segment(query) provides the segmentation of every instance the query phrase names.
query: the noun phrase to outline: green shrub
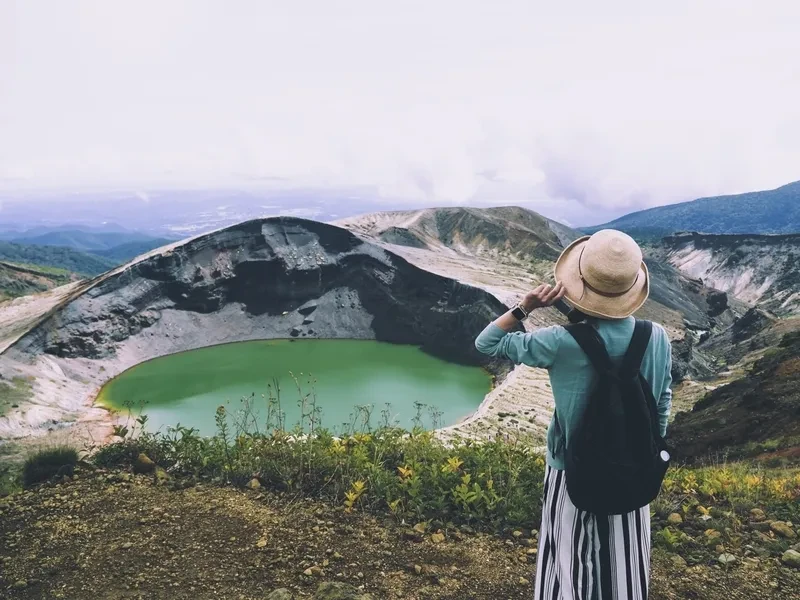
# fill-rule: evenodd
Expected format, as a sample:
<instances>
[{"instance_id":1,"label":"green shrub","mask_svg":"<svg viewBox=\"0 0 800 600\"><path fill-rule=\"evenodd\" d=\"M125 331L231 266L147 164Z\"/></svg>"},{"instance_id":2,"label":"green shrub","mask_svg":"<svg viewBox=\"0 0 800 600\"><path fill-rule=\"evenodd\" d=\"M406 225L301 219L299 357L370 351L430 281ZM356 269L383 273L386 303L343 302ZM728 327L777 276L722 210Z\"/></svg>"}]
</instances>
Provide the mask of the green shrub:
<instances>
[{"instance_id":1,"label":"green shrub","mask_svg":"<svg viewBox=\"0 0 800 600\"><path fill-rule=\"evenodd\" d=\"M78 461L78 452L74 448L66 446L61 446L52 448L41 450L28 457L24 464L22 474L23 486L27 488L50 479L58 475L72 474Z\"/></svg>"}]
</instances>

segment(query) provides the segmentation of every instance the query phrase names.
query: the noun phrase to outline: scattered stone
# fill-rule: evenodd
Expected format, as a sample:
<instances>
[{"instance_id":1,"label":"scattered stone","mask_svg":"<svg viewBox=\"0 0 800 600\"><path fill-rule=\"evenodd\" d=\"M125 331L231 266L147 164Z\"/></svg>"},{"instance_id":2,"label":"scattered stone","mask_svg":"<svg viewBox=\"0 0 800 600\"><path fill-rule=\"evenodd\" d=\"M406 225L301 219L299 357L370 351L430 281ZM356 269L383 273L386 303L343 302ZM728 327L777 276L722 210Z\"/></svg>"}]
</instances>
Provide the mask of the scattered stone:
<instances>
[{"instance_id":1,"label":"scattered stone","mask_svg":"<svg viewBox=\"0 0 800 600\"><path fill-rule=\"evenodd\" d=\"M419 533L425 533L427 529L427 524L423 522L419 522L421 523L418 523L413 526L413 530Z\"/></svg>"},{"instance_id":2,"label":"scattered stone","mask_svg":"<svg viewBox=\"0 0 800 600\"><path fill-rule=\"evenodd\" d=\"M519 585L523 586L527 586L530 585L530 581L524 577L520 577L519 580Z\"/></svg>"},{"instance_id":3,"label":"scattered stone","mask_svg":"<svg viewBox=\"0 0 800 600\"><path fill-rule=\"evenodd\" d=\"M683 523L683 520L681 515L677 513L672 513L668 516L667 520L668 524L673 525L678 525Z\"/></svg>"},{"instance_id":4,"label":"scattered stone","mask_svg":"<svg viewBox=\"0 0 800 600\"><path fill-rule=\"evenodd\" d=\"M513 537L518 539L522 537L523 536L523 532L519 530L515 530L512 534Z\"/></svg>"},{"instance_id":5,"label":"scattered stone","mask_svg":"<svg viewBox=\"0 0 800 600\"><path fill-rule=\"evenodd\" d=\"M294 600L294 594L289 590L285 588L281 588L275 590L266 597L266 600Z\"/></svg>"},{"instance_id":6,"label":"scattered stone","mask_svg":"<svg viewBox=\"0 0 800 600\"><path fill-rule=\"evenodd\" d=\"M781 562L785 565L793 568L800 569L800 552L793 549L789 549L781 556Z\"/></svg>"},{"instance_id":7,"label":"scattered stone","mask_svg":"<svg viewBox=\"0 0 800 600\"><path fill-rule=\"evenodd\" d=\"M416 564L413 566L415 573L418 575L422 574L423 569L422 568L420 565Z\"/></svg>"},{"instance_id":8,"label":"scattered stone","mask_svg":"<svg viewBox=\"0 0 800 600\"><path fill-rule=\"evenodd\" d=\"M789 539L793 539L797 538L797 534L788 523L783 522L779 521L771 521L769 524L772 531L778 535L785 538Z\"/></svg>"},{"instance_id":9,"label":"scattered stone","mask_svg":"<svg viewBox=\"0 0 800 600\"><path fill-rule=\"evenodd\" d=\"M133 544L130 542L126 542L121 545L122 550L123 549L129 549L133 547Z\"/></svg>"},{"instance_id":10,"label":"scattered stone","mask_svg":"<svg viewBox=\"0 0 800 600\"><path fill-rule=\"evenodd\" d=\"M431 540L434 544L438 544L444 542L445 538L444 534L438 532L431 535Z\"/></svg>"},{"instance_id":11,"label":"scattered stone","mask_svg":"<svg viewBox=\"0 0 800 600\"><path fill-rule=\"evenodd\" d=\"M170 479L169 474L164 469L160 467L155 467L155 478L158 483L163 483Z\"/></svg>"},{"instance_id":12,"label":"scattered stone","mask_svg":"<svg viewBox=\"0 0 800 600\"><path fill-rule=\"evenodd\" d=\"M258 548L262 548L266 546L267 545L267 541L265 537L264 539L263 537L257 541L256 545Z\"/></svg>"},{"instance_id":13,"label":"scattered stone","mask_svg":"<svg viewBox=\"0 0 800 600\"><path fill-rule=\"evenodd\" d=\"M261 484L257 478L253 478L247 483L246 487L251 490L257 490L261 488Z\"/></svg>"},{"instance_id":14,"label":"scattered stone","mask_svg":"<svg viewBox=\"0 0 800 600\"><path fill-rule=\"evenodd\" d=\"M724 566L726 566L735 563L737 559L734 555L727 553L722 553L718 558L718 562Z\"/></svg>"},{"instance_id":15,"label":"scattered stone","mask_svg":"<svg viewBox=\"0 0 800 600\"><path fill-rule=\"evenodd\" d=\"M144 453L140 453L137 458L135 462L133 467L134 473L141 474L149 473L154 471L156 466L154 462Z\"/></svg>"},{"instance_id":16,"label":"scattered stone","mask_svg":"<svg viewBox=\"0 0 800 600\"><path fill-rule=\"evenodd\" d=\"M28 582L25 580L18 580L13 584L13 588L19 590L24 589L28 586Z\"/></svg>"},{"instance_id":17,"label":"scattered stone","mask_svg":"<svg viewBox=\"0 0 800 600\"><path fill-rule=\"evenodd\" d=\"M689 565L684 558L678 555L671 555L670 560L675 567L680 569L684 569Z\"/></svg>"},{"instance_id":18,"label":"scattered stone","mask_svg":"<svg viewBox=\"0 0 800 600\"><path fill-rule=\"evenodd\" d=\"M762 509L758 508L754 508L750 510L750 517L752 521L756 522L760 522L765 521L767 517L765 513Z\"/></svg>"}]
</instances>

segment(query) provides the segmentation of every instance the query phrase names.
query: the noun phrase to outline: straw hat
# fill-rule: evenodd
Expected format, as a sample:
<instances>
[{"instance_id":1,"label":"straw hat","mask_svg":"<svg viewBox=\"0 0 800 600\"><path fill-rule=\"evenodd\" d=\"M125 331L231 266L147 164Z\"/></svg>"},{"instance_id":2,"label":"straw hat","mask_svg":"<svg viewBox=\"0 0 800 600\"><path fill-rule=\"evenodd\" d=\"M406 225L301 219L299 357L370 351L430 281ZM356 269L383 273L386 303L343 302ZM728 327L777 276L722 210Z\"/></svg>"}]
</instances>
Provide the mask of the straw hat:
<instances>
[{"instance_id":1,"label":"straw hat","mask_svg":"<svg viewBox=\"0 0 800 600\"><path fill-rule=\"evenodd\" d=\"M565 297L576 308L588 316L610 319L620 319L630 316L644 304L649 294L649 272L643 261L642 252L637 243L628 235L619 231L609 229L578 239L565 249L555 265L555 279L562 282L566 290Z\"/></svg>"}]
</instances>

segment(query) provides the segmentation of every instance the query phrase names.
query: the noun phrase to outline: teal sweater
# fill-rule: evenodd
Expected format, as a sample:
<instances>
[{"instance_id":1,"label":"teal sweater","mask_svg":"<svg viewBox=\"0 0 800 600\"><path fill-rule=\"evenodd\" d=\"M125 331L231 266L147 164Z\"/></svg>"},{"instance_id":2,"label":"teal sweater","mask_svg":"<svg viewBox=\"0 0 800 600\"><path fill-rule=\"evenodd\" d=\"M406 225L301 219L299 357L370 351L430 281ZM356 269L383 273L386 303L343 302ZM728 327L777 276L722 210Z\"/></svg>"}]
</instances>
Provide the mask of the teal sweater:
<instances>
[{"instance_id":1,"label":"teal sweater","mask_svg":"<svg viewBox=\"0 0 800 600\"><path fill-rule=\"evenodd\" d=\"M547 463L554 469L564 469L564 450L575 430L579 419L585 408L595 374L589 360L569 333L562 326L553 326L526 333L519 332L507 333L493 323L485 328L475 341L476 348L484 354L535 367L548 369L558 417L553 416L547 432ZM671 345L665 330L659 324L654 324L652 337L643 361L641 372L651 386L657 403L661 434L665 435L672 402ZM613 361L618 364L625 353L632 337L635 321L633 317L619 320L592 320L599 332Z\"/></svg>"}]
</instances>

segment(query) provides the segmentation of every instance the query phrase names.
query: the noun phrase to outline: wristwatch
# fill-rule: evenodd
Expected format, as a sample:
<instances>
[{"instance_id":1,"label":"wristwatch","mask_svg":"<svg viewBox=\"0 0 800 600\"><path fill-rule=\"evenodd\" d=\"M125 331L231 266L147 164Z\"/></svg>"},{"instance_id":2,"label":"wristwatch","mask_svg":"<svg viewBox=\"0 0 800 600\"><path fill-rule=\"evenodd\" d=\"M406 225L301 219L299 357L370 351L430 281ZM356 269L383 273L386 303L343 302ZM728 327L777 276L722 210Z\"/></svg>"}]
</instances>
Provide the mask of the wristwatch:
<instances>
[{"instance_id":1,"label":"wristwatch","mask_svg":"<svg viewBox=\"0 0 800 600\"><path fill-rule=\"evenodd\" d=\"M528 312L523 308L521 304L517 304L511 312L514 317L519 321L521 321L528 317Z\"/></svg>"}]
</instances>

